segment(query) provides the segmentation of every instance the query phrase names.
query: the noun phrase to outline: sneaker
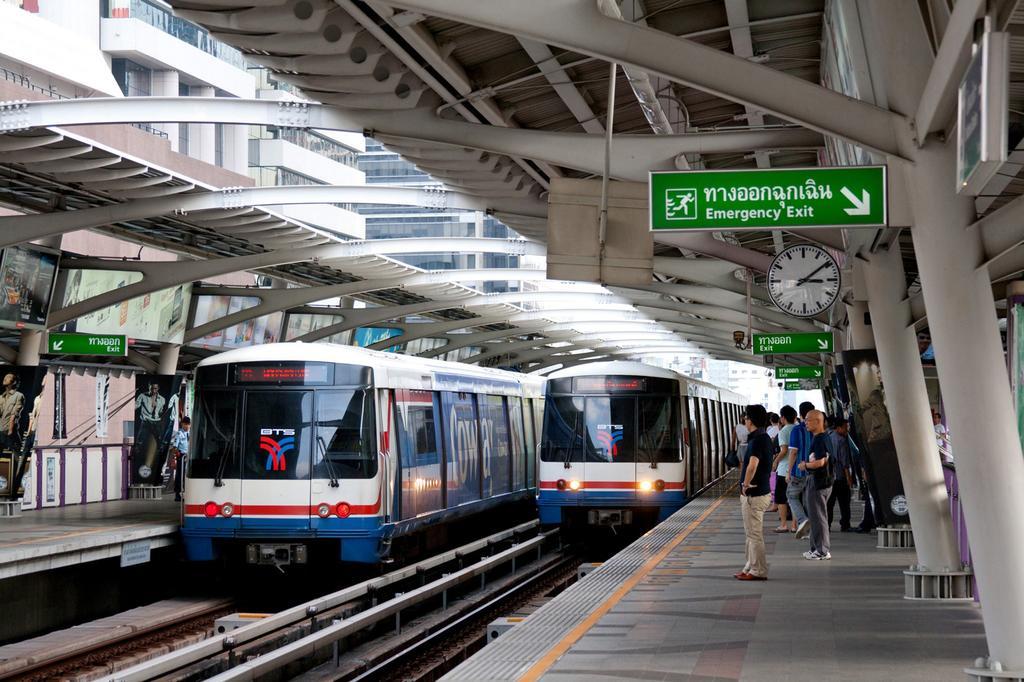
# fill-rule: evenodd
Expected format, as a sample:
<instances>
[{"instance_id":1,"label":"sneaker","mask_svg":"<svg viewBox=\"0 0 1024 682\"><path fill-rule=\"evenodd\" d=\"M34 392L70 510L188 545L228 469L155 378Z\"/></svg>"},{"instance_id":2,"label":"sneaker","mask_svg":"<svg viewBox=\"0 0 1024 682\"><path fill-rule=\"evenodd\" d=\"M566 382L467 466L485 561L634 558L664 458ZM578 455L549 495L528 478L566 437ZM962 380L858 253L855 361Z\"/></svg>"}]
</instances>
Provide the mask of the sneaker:
<instances>
[{"instance_id":1,"label":"sneaker","mask_svg":"<svg viewBox=\"0 0 1024 682\"><path fill-rule=\"evenodd\" d=\"M795 538L802 539L808 536L810 532L809 523L809 519L806 519L800 523L795 534Z\"/></svg>"},{"instance_id":2,"label":"sneaker","mask_svg":"<svg viewBox=\"0 0 1024 682\"><path fill-rule=\"evenodd\" d=\"M808 560L817 560L818 556L815 552L809 550L803 553L803 557Z\"/></svg>"},{"instance_id":3,"label":"sneaker","mask_svg":"<svg viewBox=\"0 0 1024 682\"><path fill-rule=\"evenodd\" d=\"M832 556L831 556L830 552L826 552L824 555L818 554L818 559L821 560L831 560Z\"/></svg>"}]
</instances>

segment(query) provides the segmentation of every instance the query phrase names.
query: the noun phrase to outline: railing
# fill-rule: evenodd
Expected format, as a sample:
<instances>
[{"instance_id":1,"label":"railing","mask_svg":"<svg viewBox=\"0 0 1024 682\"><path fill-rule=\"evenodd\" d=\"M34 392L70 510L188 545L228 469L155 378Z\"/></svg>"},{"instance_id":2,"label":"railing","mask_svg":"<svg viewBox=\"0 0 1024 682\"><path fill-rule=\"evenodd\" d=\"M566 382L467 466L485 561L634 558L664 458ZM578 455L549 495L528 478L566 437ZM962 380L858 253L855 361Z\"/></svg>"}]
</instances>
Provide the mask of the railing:
<instances>
[{"instance_id":1,"label":"railing","mask_svg":"<svg viewBox=\"0 0 1024 682\"><path fill-rule=\"evenodd\" d=\"M69 99L73 99L48 87L37 85L27 76L23 74L14 72L0 66L0 76L4 81L12 82L25 89L42 94L49 98L62 100ZM164 139L168 139L167 133L142 123L134 123L130 125L146 132Z\"/></svg>"},{"instance_id":2,"label":"railing","mask_svg":"<svg viewBox=\"0 0 1024 682\"><path fill-rule=\"evenodd\" d=\"M969 567L973 565L968 539L966 523L960 499L956 468L952 463L943 463L943 472L947 491L950 503L951 513L962 566ZM971 577L975 602L979 600L978 589L976 579Z\"/></svg>"},{"instance_id":3,"label":"railing","mask_svg":"<svg viewBox=\"0 0 1024 682\"><path fill-rule=\"evenodd\" d=\"M22 502L22 509L40 509L123 499L127 497L130 446L121 444L98 444L71 446L45 446L34 448L33 456L22 483L25 493Z\"/></svg>"}]
</instances>

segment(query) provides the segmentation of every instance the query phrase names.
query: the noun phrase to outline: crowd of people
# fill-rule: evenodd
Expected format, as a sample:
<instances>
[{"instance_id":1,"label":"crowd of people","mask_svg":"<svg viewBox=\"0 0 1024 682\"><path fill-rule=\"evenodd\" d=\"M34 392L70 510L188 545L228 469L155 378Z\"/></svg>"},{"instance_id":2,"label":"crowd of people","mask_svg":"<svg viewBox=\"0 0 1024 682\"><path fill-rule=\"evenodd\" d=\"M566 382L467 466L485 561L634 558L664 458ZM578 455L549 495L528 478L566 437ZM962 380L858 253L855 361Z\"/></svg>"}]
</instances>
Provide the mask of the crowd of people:
<instances>
[{"instance_id":1,"label":"crowd of people","mask_svg":"<svg viewBox=\"0 0 1024 682\"><path fill-rule=\"evenodd\" d=\"M744 411L742 424L737 425L734 443L740 463L740 486L741 506L746 539L744 568L735 575L736 579L746 581L766 580L768 575L763 519L766 512L777 511L780 524L773 529L776 534L792 534L798 540L809 539L809 547L802 556L809 561L824 561L832 559L830 536L836 504L839 508L839 531L869 532L875 525L870 502L865 505L865 516L858 528L852 528L851 501L854 489L867 489L867 478L858 447L849 433L849 424L844 417L828 417L809 402L802 402L798 411L787 404L778 414L770 413L761 405L748 405Z\"/></svg>"}]
</instances>

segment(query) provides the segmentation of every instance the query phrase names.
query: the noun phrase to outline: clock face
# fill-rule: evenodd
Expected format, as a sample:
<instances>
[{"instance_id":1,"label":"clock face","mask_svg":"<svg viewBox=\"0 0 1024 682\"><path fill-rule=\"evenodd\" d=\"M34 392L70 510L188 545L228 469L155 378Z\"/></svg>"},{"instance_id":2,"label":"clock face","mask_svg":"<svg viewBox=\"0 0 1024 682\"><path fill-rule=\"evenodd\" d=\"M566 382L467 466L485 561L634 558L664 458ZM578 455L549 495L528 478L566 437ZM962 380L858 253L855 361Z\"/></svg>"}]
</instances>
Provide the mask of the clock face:
<instances>
[{"instance_id":1,"label":"clock face","mask_svg":"<svg viewBox=\"0 0 1024 682\"><path fill-rule=\"evenodd\" d=\"M838 298L840 286L840 270L832 256L821 247L810 245L799 245L787 248L776 256L768 272L768 291L772 300L780 309L796 317L812 317L827 310Z\"/></svg>"}]
</instances>

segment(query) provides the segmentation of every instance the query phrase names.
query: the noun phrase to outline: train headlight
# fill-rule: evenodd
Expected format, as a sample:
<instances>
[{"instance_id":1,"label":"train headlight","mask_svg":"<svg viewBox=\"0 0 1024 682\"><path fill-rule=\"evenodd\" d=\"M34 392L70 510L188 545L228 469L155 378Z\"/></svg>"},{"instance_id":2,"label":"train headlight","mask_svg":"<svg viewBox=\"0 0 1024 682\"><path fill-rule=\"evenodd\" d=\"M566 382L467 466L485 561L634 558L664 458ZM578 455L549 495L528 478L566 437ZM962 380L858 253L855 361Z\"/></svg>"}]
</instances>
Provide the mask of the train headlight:
<instances>
[{"instance_id":1,"label":"train headlight","mask_svg":"<svg viewBox=\"0 0 1024 682\"><path fill-rule=\"evenodd\" d=\"M567 486L567 482L563 479L558 479L556 483L556 488L561 491L565 490Z\"/></svg>"},{"instance_id":2,"label":"train headlight","mask_svg":"<svg viewBox=\"0 0 1024 682\"><path fill-rule=\"evenodd\" d=\"M234 512L234 506L230 503L224 503L220 509L220 513L225 517L231 517Z\"/></svg>"},{"instance_id":3,"label":"train headlight","mask_svg":"<svg viewBox=\"0 0 1024 682\"><path fill-rule=\"evenodd\" d=\"M655 490L659 492L664 491L665 487L665 483L664 480L659 479L655 481L654 486Z\"/></svg>"},{"instance_id":4,"label":"train headlight","mask_svg":"<svg viewBox=\"0 0 1024 682\"><path fill-rule=\"evenodd\" d=\"M317 513L320 518L325 518L330 515L331 509L329 505L325 503L321 503L317 509Z\"/></svg>"},{"instance_id":5,"label":"train headlight","mask_svg":"<svg viewBox=\"0 0 1024 682\"><path fill-rule=\"evenodd\" d=\"M208 518L212 518L217 516L219 512L219 507L214 501L208 501L204 506L204 515Z\"/></svg>"},{"instance_id":6,"label":"train headlight","mask_svg":"<svg viewBox=\"0 0 1024 682\"><path fill-rule=\"evenodd\" d=\"M579 491L582 487L581 481L575 480L570 480L568 485L570 490L575 491Z\"/></svg>"},{"instance_id":7,"label":"train headlight","mask_svg":"<svg viewBox=\"0 0 1024 682\"><path fill-rule=\"evenodd\" d=\"M652 490L652 482L645 480L640 482L638 486L640 491L644 492L648 492Z\"/></svg>"},{"instance_id":8,"label":"train headlight","mask_svg":"<svg viewBox=\"0 0 1024 682\"><path fill-rule=\"evenodd\" d=\"M337 516L341 518L346 518L350 516L351 512L351 507L348 503L342 502L337 505L336 510Z\"/></svg>"}]
</instances>

